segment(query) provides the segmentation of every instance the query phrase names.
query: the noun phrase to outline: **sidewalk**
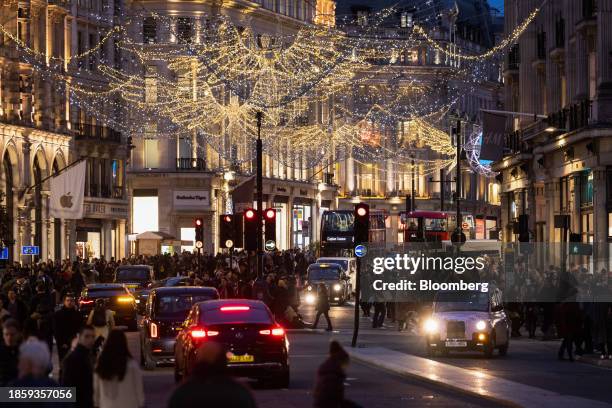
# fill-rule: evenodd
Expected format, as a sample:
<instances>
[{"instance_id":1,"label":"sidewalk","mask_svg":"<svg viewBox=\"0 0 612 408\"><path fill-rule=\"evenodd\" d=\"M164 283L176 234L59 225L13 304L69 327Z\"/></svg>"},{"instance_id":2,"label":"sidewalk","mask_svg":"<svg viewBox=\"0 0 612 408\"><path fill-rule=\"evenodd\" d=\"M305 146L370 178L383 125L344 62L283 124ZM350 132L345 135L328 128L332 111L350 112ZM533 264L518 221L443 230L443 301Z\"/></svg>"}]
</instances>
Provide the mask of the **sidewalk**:
<instances>
[{"instance_id":1,"label":"sidewalk","mask_svg":"<svg viewBox=\"0 0 612 408\"><path fill-rule=\"evenodd\" d=\"M413 377L440 386L482 397L504 405L516 406L528 408L541 408L610 407L608 403L568 395L564 395L551 391L499 378L478 370L466 369L380 347L362 348L354 348L346 347L347 352L356 360L400 375Z\"/></svg>"}]
</instances>

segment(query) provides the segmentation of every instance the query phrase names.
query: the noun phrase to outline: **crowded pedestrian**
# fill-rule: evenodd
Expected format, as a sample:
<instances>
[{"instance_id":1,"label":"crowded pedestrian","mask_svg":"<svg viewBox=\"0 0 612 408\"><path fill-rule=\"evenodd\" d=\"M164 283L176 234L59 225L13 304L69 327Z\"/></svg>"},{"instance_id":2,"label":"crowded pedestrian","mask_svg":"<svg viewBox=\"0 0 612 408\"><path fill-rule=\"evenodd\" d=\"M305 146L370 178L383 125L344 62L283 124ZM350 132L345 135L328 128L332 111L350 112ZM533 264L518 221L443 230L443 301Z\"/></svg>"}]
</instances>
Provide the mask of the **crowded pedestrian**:
<instances>
[{"instance_id":1,"label":"crowded pedestrian","mask_svg":"<svg viewBox=\"0 0 612 408\"><path fill-rule=\"evenodd\" d=\"M329 300L329 295L326 287L324 283L319 283L317 291L316 308L316 315L315 320L313 324L313 329L316 329L318 324L319 318L323 315L327 322L327 331L332 331L332 325L331 320L329 316L330 305Z\"/></svg>"},{"instance_id":2,"label":"crowded pedestrian","mask_svg":"<svg viewBox=\"0 0 612 408\"><path fill-rule=\"evenodd\" d=\"M75 348L66 355L61 364L60 382L63 387L76 387L76 406L80 408L89 408L93 407L93 354L92 350L96 339L94 328L88 325L82 327L78 335L78 340Z\"/></svg>"},{"instance_id":3,"label":"crowded pedestrian","mask_svg":"<svg viewBox=\"0 0 612 408\"><path fill-rule=\"evenodd\" d=\"M2 323L2 341L0 344L0 386L5 386L9 383L17 378L18 372L18 368L19 348L21 344L21 336L20 327L18 321L14 319L8 319Z\"/></svg>"},{"instance_id":4,"label":"crowded pedestrian","mask_svg":"<svg viewBox=\"0 0 612 408\"><path fill-rule=\"evenodd\" d=\"M83 323L83 319L80 312L76 308L76 302L74 296L69 292L64 298L62 307L54 313L53 320L53 331L58 352L58 358L60 363L69 351L73 340L79 331Z\"/></svg>"},{"instance_id":5,"label":"crowded pedestrian","mask_svg":"<svg viewBox=\"0 0 612 408\"><path fill-rule=\"evenodd\" d=\"M329 349L329 356L320 366L317 371L317 375L313 394L314 400L313 408L357 408L360 406L345 398L345 391L346 369L349 363L349 355L337 341L331 341Z\"/></svg>"}]
</instances>

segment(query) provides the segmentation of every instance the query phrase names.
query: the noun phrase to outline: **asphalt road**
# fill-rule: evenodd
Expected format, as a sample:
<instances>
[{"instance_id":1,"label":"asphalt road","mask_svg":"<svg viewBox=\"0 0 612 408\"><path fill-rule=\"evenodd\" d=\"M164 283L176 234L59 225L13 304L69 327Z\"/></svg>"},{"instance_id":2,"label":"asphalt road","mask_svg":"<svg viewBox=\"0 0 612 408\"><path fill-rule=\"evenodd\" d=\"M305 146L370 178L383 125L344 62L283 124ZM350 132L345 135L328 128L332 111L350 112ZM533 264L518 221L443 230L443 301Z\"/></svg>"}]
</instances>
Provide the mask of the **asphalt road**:
<instances>
[{"instance_id":1,"label":"asphalt road","mask_svg":"<svg viewBox=\"0 0 612 408\"><path fill-rule=\"evenodd\" d=\"M507 357L501 357L496 354L492 359L486 359L481 353L452 353L447 357L436 356L434 360L472 370L476 370L517 382L557 392L564 395L572 395L606 402L612 404L612 393L610 393L610 384L612 380L612 369L578 362L557 361L558 341L544 341L524 338L512 339ZM361 326L359 341L360 346L378 346L420 356L426 357L423 339L415 333L398 332L396 327L387 319L385 328L372 329L370 319L360 318ZM349 307L333 307L331 315L333 324L340 330L335 335L348 343L352 333L353 319L353 309ZM304 309L305 320L312 320L312 310Z\"/></svg>"}]
</instances>

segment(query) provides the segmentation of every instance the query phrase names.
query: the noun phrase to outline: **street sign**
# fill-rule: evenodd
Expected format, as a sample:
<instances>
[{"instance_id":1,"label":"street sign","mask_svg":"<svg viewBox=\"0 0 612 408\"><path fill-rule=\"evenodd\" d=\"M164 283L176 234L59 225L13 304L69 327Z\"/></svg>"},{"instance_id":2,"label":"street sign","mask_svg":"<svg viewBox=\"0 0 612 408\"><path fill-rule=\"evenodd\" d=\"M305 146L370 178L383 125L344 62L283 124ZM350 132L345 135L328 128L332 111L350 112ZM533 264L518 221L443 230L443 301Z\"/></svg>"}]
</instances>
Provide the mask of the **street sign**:
<instances>
[{"instance_id":1,"label":"street sign","mask_svg":"<svg viewBox=\"0 0 612 408\"><path fill-rule=\"evenodd\" d=\"M267 240L265 244L265 250L267 251L271 251L275 250L276 246L275 241L271 240Z\"/></svg>"},{"instance_id":2,"label":"street sign","mask_svg":"<svg viewBox=\"0 0 612 408\"><path fill-rule=\"evenodd\" d=\"M360 258L365 256L367 252L367 249L365 245L360 245L362 244L355 246L355 256L359 257Z\"/></svg>"},{"instance_id":3,"label":"street sign","mask_svg":"<svg viewBox=\"0 0 612 408\"><path fill-rule=\"evenodd\" d=\"M0 252L0 260L8 260L9 258L9 251L8 247L4 247Z\"/></svg>"},{"instance_id":4,"label":"street sign","mask_svg":"<svg viewBox=\"0 0 612 408\"><path fill-rule=\"evenodd\" d=\"M196 241L195 246L197 246L195 247L199 249L203 247L203 242L201 241Z\"/></svg>"},{"instance_id":5,"label":"street sign","mask_svg":"<svg viewBox=\"0 0 612 408\"><path fill-rule=\"evenodd\" d=\"M22 249L21 254L24 255L39 255L39 247L37 246L22 246Z\"/></svg>"},{"instance_id":6,"label":"street sign","mask_svg":"<svg viewBox=\"0 0 612 408\"><path fill-rule=\"evenodd\" d=\"M466 222L463 222L462 225L462 229L464 230L468 230L470 229L470 225Z\"/></svg>"}]
</instances>

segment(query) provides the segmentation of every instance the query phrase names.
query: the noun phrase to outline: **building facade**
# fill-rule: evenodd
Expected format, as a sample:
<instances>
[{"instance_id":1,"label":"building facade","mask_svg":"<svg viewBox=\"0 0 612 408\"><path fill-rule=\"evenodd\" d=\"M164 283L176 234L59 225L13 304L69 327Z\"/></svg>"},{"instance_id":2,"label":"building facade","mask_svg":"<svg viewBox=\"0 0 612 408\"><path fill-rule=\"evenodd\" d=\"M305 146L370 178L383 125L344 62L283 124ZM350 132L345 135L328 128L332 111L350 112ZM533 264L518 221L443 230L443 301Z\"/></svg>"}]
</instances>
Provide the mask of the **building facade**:
<instances>
[{"instance_id":1,"label":"building facade","mask_svg":"<svg viewBox=\"0 0 612 408\"><path fill-rule=\"evenodd\" d=\"M183 250L192 251L195 236L194 217L203 217L205 232L204 250L210 253L218 250L218 215L233 211L229 193L235 186L253 176L255 171L253 160L248 158L254 153L254 146L244 145L240 132L230 133L220 152L213 149L198 132L169 135L163 124L151 130L150 137L134 137L134 145L128 170L131 220L129 230L131 239L146 231L159 231L171 237L162 243L161 251L179 252ZM327 0L309 1L302 0L276 1L261 0L235 2L209 1L201 3L145 1L126 5L137 11L142 24L136 24L130 32L136 42L148 43L151 48L172 47L190 42L197 43L204 40L201 29L211 17L218 15L228 19L237 26L250 27L255 33L275 35L295 32L305 25L333 25L335 2ZM336 187L329 172L319 166L312 168L292 166L264 153L263 161L264 191L264 208L275 208L277 212L277 247L282 250L297 246L306 247L316 240L320 213L335 206ZM151 80L146 91L146 97L152 102L157 101L157 84ZM147 13L168 17L172 21L170 29L148 17ZM145 68L156 73L167 72L162 64ZM236 100L236 95L226 94L229 103ZM136 249L135 242L131 248Z\"/></svg>"},{"instance_id":2,"label":"building facade","mask_svg":"<svg viewBox=\"0 0 612 408\"><path fill-rule=\"evenodd\" d=\"M517 240L516 224L520 215L528 215L530 240L541 242L567 242L568 233L579 234L582 242L603 244L612 241L612 80L610 49L612 45L612 2L608 0L567 0L547 3L506 59L504 69L507 110L540 115L536 119L532 116L518 116L508 121L509 131L505 140L505 155L495 166L501 172L502 186L502 221L505 241ZM509 32L538 5L536 1L506 1L506 31Z\"/></svg>"},{"instance_id":3,"label":"building facade","mask_svg":"<svg viewBox=\"0 0 612 408\"><path fill-rule=\"evenodd\" d=\"M354 202L367 201L373 209L382 210L386 214L387 242L402 242L404 225L401 215L410 205L410 196L414 196L415 210L454 211L456 194L454 165L432 173L426 168L425 161L440 157L423 142L417 141L423 136L416 121L405 120L372 129L373 139L395 151L403 149L414 158L405 160L385 159L383 154L376 160L363 160L350 151L337 167L335 177L340 186L338 207L345 209L353 208ZM378 24L374 33L377 38L386 38L392 41L411 37L415 23L425 27L431 36L443 46L468 54L480 54L493 46L501 30L500 20L490 8L487 1L452 1L436 0L431 2L407 1L398 5L392 1L373 2L354 0L339 0L337 6L337 27L347 32L349 36L367 35L372 32L371 24ZM392 75L376 76L360 85L350 101L352 110L368 109L372 105L371 96L377 87L389 85L399 77L405 78L403 87L411 87L419 83L438 90L442 87L449 89L463 85L452 79L440 82L441 77L452 77L452 72L458 67L459 61L442 53L424 43L379 62L393 67ZM469 221L471 238L488 239L495 236L500 223L499 183L489 175L485 176L464 164L460 195L464 221ZM456 100L455 109L462 124L462 133L468 136L480 128L480 109L499 109L503 95L499 68L494 60L485 76L470 92L466 91ZM395 11L380 22L380 11L391 6L395 7ZM456 122L450 115L445 125L449 132ZM417 140L416 143L402 144L402 140ZM437 97L444 98L442 92Z\"/></svg>"},{"instance_id":4,"label":"building facade","mask_svg":"<svg viewBox=\"0 0 612 408\"><path fill-rule=\"evenodd\" d=\"M7 213L7 225L15 242L10 247L9 260L26 261L83 257L125 257L125 224L128 216L125 186L125 168L127 153L121 134L100 124L96 119L70 102L70 79L78 77L81 84L95 84L103 81L97 70L97 65L113 59L114 48L111 42L100 43L116 22L120 2L61 1L23 2L3 1L0 5L3 29L0 35L0 138L3 168L1 188ZM50 218L48 208L50 189L48 177L79 159L88 160L85 193L85 218L80 220L62 220ZM39 247L40 256L21 256L21 246L34 245ZM17 40L28 51L15 48Z\"/></svg>"}]
</instances>

